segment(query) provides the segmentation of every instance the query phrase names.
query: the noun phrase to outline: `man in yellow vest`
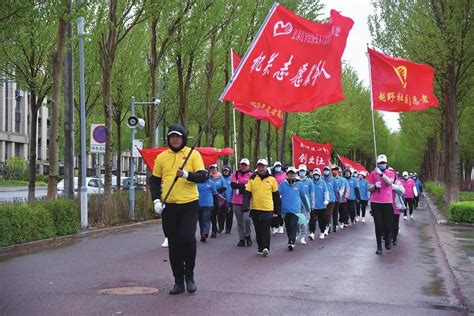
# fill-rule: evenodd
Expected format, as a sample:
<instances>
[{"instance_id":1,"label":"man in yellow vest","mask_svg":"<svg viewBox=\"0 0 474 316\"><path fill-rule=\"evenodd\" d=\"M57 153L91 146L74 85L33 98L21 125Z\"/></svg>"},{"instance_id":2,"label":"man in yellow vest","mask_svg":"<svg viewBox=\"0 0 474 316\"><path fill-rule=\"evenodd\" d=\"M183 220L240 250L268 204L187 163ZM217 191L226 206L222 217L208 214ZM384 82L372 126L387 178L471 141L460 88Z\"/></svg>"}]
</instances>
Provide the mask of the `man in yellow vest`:
<instances>
[{"instance_id":1,"label":"man in yellow vest","mask_svg":"<svg viewBox=\"0 0 474 316\"><path fill-rule=\"evenodd\" d=\"M154 205L155 212L162 215L162 221L163 229L169 243L169 258L175 281L174 287L170 291L170 295L184 293L186 284L186 288L189 293L194 293L197 288L194 279L194 272L196 253L196 241L195 236L198 217L198 194L197 183L202 183L206 181L206 174L202 158L199 152L193 151L183 170L181 166L191 149L187 146L187 129L180 124L173 124L169 129L167 136L169 149L159 154L155 160L153 174L150 179L150 189ZM163 201L170 188L176 176L177 181L167 199Z\"/></svg>"}]
</instances>

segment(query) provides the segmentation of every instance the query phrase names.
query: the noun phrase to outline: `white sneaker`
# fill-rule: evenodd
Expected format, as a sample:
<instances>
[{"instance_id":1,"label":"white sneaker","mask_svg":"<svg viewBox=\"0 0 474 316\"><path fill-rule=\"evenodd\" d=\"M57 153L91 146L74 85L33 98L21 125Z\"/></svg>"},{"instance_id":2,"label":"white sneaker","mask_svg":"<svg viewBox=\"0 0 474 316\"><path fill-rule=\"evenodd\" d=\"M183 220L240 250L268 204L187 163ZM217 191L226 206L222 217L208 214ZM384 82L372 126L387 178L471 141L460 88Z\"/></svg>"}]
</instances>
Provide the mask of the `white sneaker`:
<instances>
[{"instance_id":1,"label":"white sneaker","mask_svg":"<svg viewBox=\"0 0 474 316\"><path fill-rule=\"evenodd\" d=\"M410 217L413 221L414 219L414 215L412 215L414 214L410 215Z\"/></svg>"},{"instance_id":2,"label":"white sneaker","mask_svg":"<svg viewBox=\"0 0 474 316\"><path fill-rule=\"evenodd\" d=\"M275 235L277 234L278 230L278 228L273 228L272 230L272 234Z\"/></svg>"},{"instance_id":3,"label":"white sneaker","mask_svg":"<svg viewBox=\"0 0 474 316\"><path fill-rule=\"evenodd\" d=\"M319 236L320 239L324 239L325 238L325 234L323 233L322 232Z\"/></svg>"},{"instance_id":4,"label":"white sneaker","mask_svg":"<svg viewBox=\"0 0 474 316\"><path fill-rule=\"evenodd\" d=\"M344 224L340 224L339 227L340 229L344 228Z\"/></svg>"},{"instance_id":5,"label":"white sneaker","mask_svg":"<svg viewBox=\"0 0 474 316\"><path fill-rule=\"evenodd\" d=\"M295 245L293 244L288 244L288 249L289 251L293 251L295 247Z\"/></svg>"},{"instance_id":6,"label":"white sneaker","mask_svg":"<svg viewBox=\"0 0 474 316\"><path fill-rule=\"evenodd\" d=\"M315 234L314 233L310 233L308 237L309 237L310 240L314 240L315 236Z\"/></svg>"},{"instance_id":7,"label":"white sneaker","mask_svg":"<svg viewBox=\"0 0 474 316\"><path fill-rule=\"evenodd\" d=\"M262 256L265 257L269 254L269 250L266 248L265 247L262 251Z\"/></svg>"},{"instance_id":8,"label":"white sneaker","mask_svg":"<svg viewBox=\"0 0 474 316\"><path fill-rule=\"evenodd\" d=\"M357 216L355 220L357 221L355 222L359 222L359 217Z\"/></svg>"},{"instance_id":9,"label":"white sneaker","mask_svg":"<svg viewBox=\"0 0 474 316\"><path fill-rule=\"evenodd\" d=\"M406 220L408 219L407 216L404 216L403 219Z\"/></svg>"},{"instance_id":10,"label":"white sneaker","mask_svg":"<svg viewBox=\"0 0 474 316\"><path fill-rule=\"evenodd\" d=\"M325 232L324 230L324 235L328 236L330 228L331 227L326 227Z\"/></svg>"},{"instance_id":11,"label":"white sneaker","mask_svg":"<svg viewBox=\"0 0 474 316\"><path fill-rule=\"evenodd\" d=\"M300 243L304 245L306 245L305 237L303 237L300 239Z\"/></svg>"},{"instance_id":12,"label":"white sneaker","mask_svg":"<svg viewBox=\"0 0 474 316\"><path fill-rule=\"evenodd\" d=\"M168 247L168 238L165 238L164 242L162 243L161 247L166 248Z\"/></svg>"},{"instance_id":13,"label":"white sneaker","mask_svg":"<svg viewBox=\"0 0 474 316\"><path fill-rule=\"evenodd\" d=\"M284 234L284 230L283 226L280 226L278 229L278 233L280 234Z\"/></svg>"},{"instance_id":14,"label":"white sneaker","mask_svg":"<svg viewBox=\"0 0 474 316\"><path fill-rule=\"evenodd\" d=\"M365 222L365 217L362 217L362 222L365 223L366 221Z\"/></svg>"}]
</instances>

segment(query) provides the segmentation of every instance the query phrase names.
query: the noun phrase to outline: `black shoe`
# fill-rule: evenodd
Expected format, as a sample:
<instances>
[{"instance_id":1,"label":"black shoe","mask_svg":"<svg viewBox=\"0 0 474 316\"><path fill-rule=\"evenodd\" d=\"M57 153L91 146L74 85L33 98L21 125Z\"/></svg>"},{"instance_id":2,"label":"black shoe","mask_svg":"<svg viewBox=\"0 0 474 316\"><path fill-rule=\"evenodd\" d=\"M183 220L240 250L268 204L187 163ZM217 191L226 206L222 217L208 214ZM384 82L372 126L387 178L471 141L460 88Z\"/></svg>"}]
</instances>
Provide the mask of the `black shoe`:
<instances>
[{"instance_id":1,"label":"black shoe","mask_svg":"<svg viewBox=\"0 0 474 316\"><path fill-rule=\"evenodd\" d=\"M196 284L193 277L186 277L186 282L185 280L186 286L186 288L188 293L192 293L196 292L197 288Z\"/></svg>"},{"instance_id":2,"label":"black shoe","mask_svg":"<svg viewBox=\"0 0 474 316\"><path fill-rule=\"evenodd\" d=\"M218 232L219 234L222 233L223 229L219 229Z\"/></svg>"},{"instance_id":3,"label":"black shoe","mask_svg":"<svg viewBox=\"0 0 474 316\"><path fill-rule=\"evenodd\" d=\"M226 230L225 233L226 234L230 234L232 232L230 230Z\"/></svg>"},{"instance_id":4,"label":"black shoe","mask_svg":"<svg viewBox=\"0 0 474 316\"><path fill-rule=\"evenodd\" d=\"M245 245L245 240L240 240L237 245L239 247L244 247Z\"/></svg>"},{"instance_id":5,"label":"black shoe","mask_svg":"<svg viewBox=\"0 0 474 316\"><path fill-rule=\"evenodd\" d=\"M384 254L383 253L382 248L378 248L375 253L375 254L380 255Z\"/></svg>"},{"instance_id":6,"label":"black shoe","mask_svg":"<svg viewBox=\"0 0 474 316\"><path fill-rule=\"evenodd\" d=\"M397 240L393 240L393 242L392 242L395 247L397 244Z\"/></svg>"},{"instance_id":7,"label":"black shoe","mask_svg":"<svg viewBox=\"0 0 474 316\"><path fill-rule=\"evenodd\" d=\"M181 282L177 283L175 283L175 284L171 290L170 290L169 294L174 295L180 294L184 292L185 291L184 286L185 285Z\"/></svg>"},{"instance_id":8,"label":"black shoe","mask_svg":"<svg viewBox=\"0 0 474 316\"><path fill-rule=\"evenodd\" d=\"M217 237L217 233L216 232L212 232L212 233L210 238L216 238Z\"/></svg>"},{"instance_id":9,"label":"black shoe","mask_svg":"<svg viewBox=\"0 0 474 316\"><path fill-rule=\"evenodd\" d=\"M385 243L385 248L386 250L390 250L391 249L390 244L390 240L386 240Z\"/></svg>"},{"instance_id":10,"label":"black shoe","mask_svg":"<svg viewBox=\"0 0 474 316\"><path fill-rule=\"evenodd\" d=\"M336 226L333 226L333 228L332 232L334 232L334 234L337 230Z\"/></svg>"},{"instance_id":11,"label":"black shoe","mask_svg":"<svg viewBox=\"0 0 474 316\"><path fill-rule=\"evenodd\" d=\"M201 242L206 243L207 239L204 235L202 235L200 241Z\"/></svg>"},{"instance_id":12,"label":"black shoe","mask_svg":"<svg viewBox=\"0 0 474 316\"><path fill-rule=\"evenodd\" d=\"M252 241L250 236L248 237L246 237L246 242L248 247L252 246Z\"/></svg>"}]
</instances>

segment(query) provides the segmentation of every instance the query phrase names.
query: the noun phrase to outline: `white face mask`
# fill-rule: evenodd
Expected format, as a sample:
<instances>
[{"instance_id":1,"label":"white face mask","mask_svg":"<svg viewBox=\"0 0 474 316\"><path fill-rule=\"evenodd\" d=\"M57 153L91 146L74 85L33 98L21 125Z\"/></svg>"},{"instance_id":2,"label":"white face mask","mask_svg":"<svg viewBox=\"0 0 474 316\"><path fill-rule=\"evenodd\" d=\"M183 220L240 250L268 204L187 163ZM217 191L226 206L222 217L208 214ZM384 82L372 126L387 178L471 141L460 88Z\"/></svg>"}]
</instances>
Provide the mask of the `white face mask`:
<instances>
[{"instance_id":1,"label":"white face mask","mask_svg":"<svg viewBox=\"0 0 474 316\"><path fill-rule=\"evenodd\" d=\"M300 177L305 177L306 176L306 172L304 171L299 171L298 174Z\"/></svg>"},{"instance_id":2,"label":"white face mask","mask_svg":"<svg viewBox=\"0 0 474 316\"><path fill-rule=\"evenodd\" d=\"M325 176L329 176L330 175L330 171L328 170L324 170L323 173Z\"/></svg>"}]
</instances>

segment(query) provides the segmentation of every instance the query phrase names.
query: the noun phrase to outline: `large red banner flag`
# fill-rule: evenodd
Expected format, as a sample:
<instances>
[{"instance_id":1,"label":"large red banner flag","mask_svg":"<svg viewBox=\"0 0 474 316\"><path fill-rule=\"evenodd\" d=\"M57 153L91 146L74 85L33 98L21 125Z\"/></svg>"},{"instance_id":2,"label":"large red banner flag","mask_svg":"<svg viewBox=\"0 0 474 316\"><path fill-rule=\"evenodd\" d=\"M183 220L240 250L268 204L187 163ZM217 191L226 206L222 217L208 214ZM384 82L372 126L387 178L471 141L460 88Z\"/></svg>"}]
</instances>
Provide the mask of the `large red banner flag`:
<instances>
[{"instance_id":1,"label":"large red banner flag","mask_svg":"<svg viewBox=\"0 0 474 316\"><path fill-rule=\"evenodd\" d=\"M343 16L333 9L330 14L330 21L326 23L319 23L302 18L279 4L275 3L257 35L244 56L242 61L220 98L222 100L240 102L257 102L270 105L278 110L286 112L310 112L320 106L338 102L344 99L341 80L341 57L345 48L348 35L354 23L352 19Z\"/></svg>"},{"instance_id":2,"label":"large red banner flag","mask_svg":"<svg viewBox=\"0 0 474 316\"><path fill-rule=\"evenodd\" d=\"M332 144L328 143L324 144L316 143L302 138L295 135L293 135L292 138L293 158L293 162L297 168L301 164L305 164L312 171L315 167L322 169L326 166L331 164L331 152Z\"/></svg>"},{"instance_id":3,"label":"large red banner flag","mask_svg":"<svg viewBox=\"0 0 474 316\"><path fill-rule=\"evenodd\" d=\"M359 163L353 161L343 156L338 155L339 160L340 160L343 165L345 169L354 169L358 172L364 171L364 172L368 173L365 167Z\"/></svg>"},{"instance_id":4,"label":"large red banner flag","mask_svg":"<svg viewBox=\"0 0 474 316\"><path fill-rule=\"evenodd\" d=\"M433 82L434 76L434 69L428 65L415 63L404 59L388 56L369 48L368 51L369 54L373 110L378 110L394 112L400 112L424 110L432 106L437 107L438 101L434 94Z\"/></svg>"},{"instance_id":5,"label":"large red banner flag","mask_svg":"<svg viewBox=\"0 0 474 316\"><path fill-rule=\"evenodd\" d=\"M283 111L276 109L269 105L263 103L257 102L234 102L234 108L241 112L253 117L257 119L261 119L269 122L274 125L278 129L280 129L283 123ZM232 73L234 73L241 61L241 57L233 50L232 51L231 57L232 63Z\"/></svg>"}]
</instances>

